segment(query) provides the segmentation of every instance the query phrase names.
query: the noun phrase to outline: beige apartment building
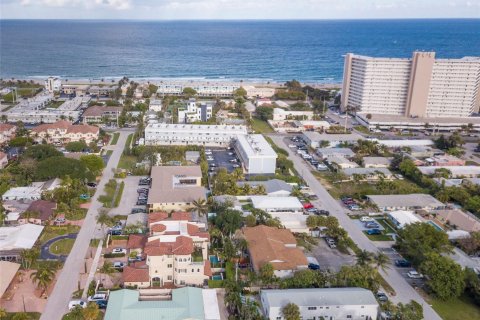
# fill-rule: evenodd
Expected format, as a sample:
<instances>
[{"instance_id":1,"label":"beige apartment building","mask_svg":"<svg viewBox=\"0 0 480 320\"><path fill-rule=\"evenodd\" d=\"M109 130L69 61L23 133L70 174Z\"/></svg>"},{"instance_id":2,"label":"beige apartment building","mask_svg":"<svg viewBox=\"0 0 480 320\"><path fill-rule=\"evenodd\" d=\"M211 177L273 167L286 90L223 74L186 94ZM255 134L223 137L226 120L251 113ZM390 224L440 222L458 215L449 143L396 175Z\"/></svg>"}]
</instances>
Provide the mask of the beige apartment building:
<instances>
[{"instance_id":1,"label":"beige apartment building","mask_svg":"<svg viewBox=\"0 0 480 320\"><path fill-rule=\"evenodd\" d=\"M68 121L62 120L49 124L41 124L32 129L30 135L36 142L40 143L44 140L48 143L63 143L74 142L83 140L88 144L99 139L99 129L97 126L85 125L74 125Z\"/></svg>"},{"instance_id":2,"label":"beige apartment building","mask_svg":"<svg viewBox=\"0 0 480 320\"><path fill-rule=\"evenodd\" d=\"M361 114L382 115L388 115L409 118L458 118L469 117L475 112L479 112L480 102L480 57L466 57L459 59L436 59L434 52L417 52L413 53L412 58L380 58L357 55L350 53L345 56L343 87L341 103L341 109L353 108Z\"/></svg>"},{"instance_id":3,"label":"beige apartment building","mask_svg":"<svg viewBox=\"0 0 480 320\"><path fill-rule=\"evenodd\" d=\"M170 217L166 212L149 213L148 221L150 233L149 238L138 235L130 235L129 242L130 255L134 251L146 260L134 263L124 269L123 278L125 286L136 286L140 288L153 287L203 286L205 282L211 275L211 269L208 256L209 235L205 228L205 223L193 222L190 212L173 212Z\"/></svg>"}]
</instances>

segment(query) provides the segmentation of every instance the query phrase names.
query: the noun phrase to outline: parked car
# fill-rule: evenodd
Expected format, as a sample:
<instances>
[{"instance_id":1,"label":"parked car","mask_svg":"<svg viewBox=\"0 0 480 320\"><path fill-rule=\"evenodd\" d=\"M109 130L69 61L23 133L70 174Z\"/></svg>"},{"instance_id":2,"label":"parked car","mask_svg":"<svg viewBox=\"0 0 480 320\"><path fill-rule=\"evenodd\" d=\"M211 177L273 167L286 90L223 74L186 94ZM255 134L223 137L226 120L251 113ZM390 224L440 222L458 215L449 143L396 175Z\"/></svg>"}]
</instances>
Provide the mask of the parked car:
<instances>
[{"instance_id":1,"label":"parked car","mask_svg":"<svg viewBox=\"0 0 480 320\"><path fill-rule=\"evenodd\" d=\"M316 195L309 195L308 198L310 200L317 200L320 198Z\"/></svg>"},{"instance_id":2,"label":"parked car","mask_svg":"<svg viewBox=\"0 0 480 320\"><path fill-rule=\"evenodd\" d=\"M122 248L114 248L112 251L113 254L122 254L120 253L126 254L126 249Z\"/></svg>"},{"instance_id":3,"label":"parked car","mask_svg":"<svg viewBox=\"0 0 480 320\"><path fill-rule=\"evenodd\" d=\"M111 229L107 232L111 235L120 235L122 234L122 230L115 229Z\"/></svg>"},{"instance_id":4,"label":"parked car","mask_svg":"<svg viewBox=\"0 0 480 320\"><path fill-rule=\"evenodd\" d=\"M386 294L382 292L377 292L376 296L378 300L378 301L383 302L387 302L388 300L388 298Z\"/></svg>"},{"instance_id":5,"label":"parked car","mask_svg":"<svg viewBox=\"0 0 480 320\"><path fill-rule=\"evenodd\" d=\"M311 202L307 202L303 204L303 208L306 209L314 208L313 204L309 203Z\"/></svg>"},{"instance_id":6,"label":"parked car","mask_svg":"<svg viewBox=\"0 0 480 320\"><path fill-rule=\"evenodd\" d=\"M141 205L146 205L147 204L147 200L138 200L136 203L136 205L140 206Z\"/></svg>"},{"instance_id":7,"label":"parked car","mask_svg":"<svg viewBox=\"0 0 480 320\"><path fill-rule=\"evenodd\" d=\"M319 270L320 268L320 266L318 264L310 263L309 262L308 267L309 269L314 270Z\"/></svg>"},{"instance_id":8,"label":"parked car","mask_svg":"<svg viewBox=\"0 0 480 320\"><path fill-rule=\"evenodd\" d=\"M233 164L232 167L235 168L240 168L240 165L238 164Z\"/></svg>"},{"instance_id":9,"label":"parked car","mask_svg":"<svg viewBox=\"0 0 480 320\"><path fill-rule=\"evenodd\" d=\"M214 161L214 158L210 156L208 156L207 159L207 161Z\"/></svg>"},{"instance_id":10,"label":"parked car","mask_svg":"<svg viewBox=\"0 0 480 320\"><path fill-rule=\"evenodd\" d=\"M361 207L357 205L349 205L348 208L353 211L357 211L361 210Z\"/></svg>"},{"instance_id":11,"label":"parked car","mask_svg":"<svg viewBox=\"0 0 480 320\"><path fill-rule=\"evenodd\" d=\"M296 148L297 146L294 144L289 144L288 147L292 148Z\"/></svg>"},{"instance_id":12,"label":"parked car","mask_svg":"<svg viewBox=\"0 0 480 320\"><path fill-rule=\"evenodd\" d=\"M130 257L128 258L128 262L134 262L141 261L143 260L142 256L138 256L134 257Z\"/></svg>"},{"instance_id":13,"label":"parked car","mask_svg":"<svg viewBox=\"0 0 480 320\"><path fill-rule=\"evenodd\" d=\"M321 215L329 216L330 214L331 213L327 210L320 210L317 212Z\"/></svg>"},{"instance_id":14,"label":"parked car","mask_svg":"<svg viewBox=\"0 0 480 320\"><path fill-rule=\"evenodd\" d=\"M108 298L108 293L104 292L98 292L93 295L88 297L88 300L89 302L94 301L98 301L105 300L105 302Z\"/></svg>"},{"instance_id":15,"label":"parked car","mask_svg":"<svg viewBox=\"0 0 480 320\"><path fill-rule=\"evenodd\" d=\"M411 262L405 259L398 259L400 260L395 260L395 266L402 268L406 268L411 267Z\"/></svg>"},{"instance_id":16,"label":"parked car","mask_svg":"<svg viewBox=\"0 0 480 320\"><path fill-rule=\"evenodd\" d=\"M97 186L97 184L92 182L88 182L90 183L87 183L87 186L92 188L96 188Z\"/></svg>"},{"instance_id":17,"label":"parked car","mask_svg":"<svg viewBox=\"0 0 480 320\"><path fill-rule=\"evenodd\" d=\"M367 234L370 235L381 235L382 233L380 229L374 228L376 229L371 229L366 231Z\"/></svg>"},{"instance_id":18,"label":"parked car","mask_svg":"<svg viewBox=\"0 0 480 320\"><path fill-rule=\"evenodd\" d=\"M423 277L423 275L414 270L407 272L407 276L412 279L422 279Z\"/></svg>"},{"instance_id":19,"label":"parked car","mask_svg":"<svg viewBox=\"0 0 480 320\"><path fill-rule=\"evenodd\" d=\"M373 218L368 216L363 216L365 217L361 217L360 220L362 222L373 222L376 220L374 219Z\"/></svg>"},{"instance_id":20,"label":"parked car","mask_svg":"<svg viewBox=\"0 0 480 320\"><path fill-rule=\"evenodd\" d=\"M212 152L210 151L205 151L205 154L208 155L212 155Z\"/></svg>"},{"instance_id":21,"label":"parked car","mask_svg":"<svg viewBox=\"0 0 480 320\"><path fill-rule=\"evenodd\" d=\"M229 162L234 163L238 162L238 160L236 159L230 159Z\"/></svg>"},{"instance_id":22,"label":"parked car","mask_svg":"<svg viewBox=\"0 0 480 320\"><path fill-rule=\"evenodd\" d=\"M113 268L118 269L123 269L125 265L125 263L123 262L117 262L119 261L113 263Z\"/></svg>"},{"instance_id":23,"label":"parked car","mask_svg":"<svg viewBox=\"0 0 480 320\"><path fill-rule=\"evenodd\" d=\"M369 229L377 229L381 226L377 223L373 222L369 222L365 224L365 227Z\"/></svg>"},{"instance_id":24,"label":"parked car","mask_svg":"<svg viewBox=\"0 0 480 320\"><path fill-rule=\"evenodd\" d=\"M95 302L98 306L99 309L106 309L108 304L108 301L106 300L96 300Z\"/></svg>"},{"instance_id":25,"label":"parked car","mask_svg":"<svg viewBox=\"0 0 480 320\"><path fill-rule=\"evenodd\" d=\"M133 208L131 211L132 214L141 213L146 213L146 209L142 208Z\"/></svg>"},{"instance_id":26,"label":"parked car","mask_svg":"<svg viewBox=\"0 0 480 320\"><path fill-rule=\"evenodd\" d=\"M54 224L62 224L66 222L66 219L64 218L56 218L54 222L56 223Z\"/></svg>"},{"instance_id":27,"label":"parked car","mask_svg":"<svg viewBox=\"0 0 480 320\"><path fill-rule=\"evenodd\" d=\"M328 167L324 164L318 164L316 167L317 170L320 171L327 171L328 169Z\"/></svg>"},{"instance_id":28,"label":"parked car","mask_svg":"<svg viewBox=\"0 0 480 320\"><path fill-rule=\"evenodd\" d=\"M73 310L76 306L80 306L82 308L86 308L87 304L85 301L79 300L71 300L68 306L69 310Z\"/></svg>"}]
</instances>

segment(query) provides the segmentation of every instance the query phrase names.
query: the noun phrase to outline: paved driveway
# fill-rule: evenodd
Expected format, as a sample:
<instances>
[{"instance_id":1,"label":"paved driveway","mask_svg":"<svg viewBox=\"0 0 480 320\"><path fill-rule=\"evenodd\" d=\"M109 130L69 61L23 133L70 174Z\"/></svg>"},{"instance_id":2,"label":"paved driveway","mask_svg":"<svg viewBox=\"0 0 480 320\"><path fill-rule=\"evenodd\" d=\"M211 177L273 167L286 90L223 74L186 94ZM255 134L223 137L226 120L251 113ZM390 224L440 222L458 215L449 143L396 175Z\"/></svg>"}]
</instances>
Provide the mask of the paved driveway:
<instances>
[{"instance_id":1,"label":"paved driveway","mask_svg":"<svg viewBox=\"0 0 480 320\"><path fill-rule=\"evenodd\" d=\"M65 261L68 255L60 255L52 254L50 251L50 246L55 242L59 240L66 239L74 239L77 237L77 233L74 233L65 235L53 238L49 240L44 244L41 247L40 259L47 260L56 260Z\"/></svg>"},{"instance_id":2,"label":"paved driveway","mask_svg":"<svg viewBox=\"0 0 480 320\"><path fill-rule=\"evenodd\" d=\"M345 213L346 210L333 198L318 180L314 177L306 163L300 158L285 144L284 139L285 135L273 134L269 135L278 146L288 151L289 155L289 159L293 161L295 169L303 178L310 187L311 190L319 197L319 201L323 208L330 211L331 215L336 217L339 221L340 225L346 230L353 241L357 244L360 249L378 253L378 249ZM379 271L389 284L393 287L396 292L396 296L391 299L395 302L409 303L412 299L423 305L425 319L432 320L438 320L442 319L438 315L412 287L407 283L402 275L393 268L385 272L381 270Z\"/></svg>"},{"instance_id":3,"label":"paved driveway","mask_svg":"<svg viewBox=\"0 0 480 320\"><path fill-rule=\"evenodd\" d=\"M318 238L318 244L309 252L305 254L308 256L313 256L318 260L321 270L328 270L338 272L342 266L347 265L353 265L356 261L356 257L351 255L341 253L338 249L332 249L328 246L323 238Z\"/></svg>"},{"instance_id":4,"label":"paved driveway","mask_svg":"<svg viewBox=\"0 0 480 320\"><path fill-rule=\"evenodd\" d=\"M98 225L97 227L96 219L98 212L102 205L98 200L99 195L103 194L104 186L109 180L113 178L113 169L117 167L118 162L123 151L126 140L128 136L134 130L122 130L116 145L110 148L114 150L100 180L95 194L92 198L92 201L81 229L70 254L66 260L55 287L48 300L45 310L41 316L40 320L60 320L64 314L68 311L68 304L71 298L73 292L77 290L80 273L84 265L84 259L86 254L92 237L100 237L104 234Z\"/></svg>"},{"instance_id":5,"label":"paved driveway","mask_svg":"<svg viewBox=\"0 0 480 320\"><path fill-rule=\"evenodd\" d=\"M139 186L138 184L141 177L139 176L128 176L123 180L119 179L118 182L124 181L125 185L122 195L121 200L118 207L111 209L109 213L111 215L126 215L130 214L133 207L146 208L146 206L136 206L138 196L137 189L142 188L148 188L148 186Z\"/></svg>"}]
</instances>

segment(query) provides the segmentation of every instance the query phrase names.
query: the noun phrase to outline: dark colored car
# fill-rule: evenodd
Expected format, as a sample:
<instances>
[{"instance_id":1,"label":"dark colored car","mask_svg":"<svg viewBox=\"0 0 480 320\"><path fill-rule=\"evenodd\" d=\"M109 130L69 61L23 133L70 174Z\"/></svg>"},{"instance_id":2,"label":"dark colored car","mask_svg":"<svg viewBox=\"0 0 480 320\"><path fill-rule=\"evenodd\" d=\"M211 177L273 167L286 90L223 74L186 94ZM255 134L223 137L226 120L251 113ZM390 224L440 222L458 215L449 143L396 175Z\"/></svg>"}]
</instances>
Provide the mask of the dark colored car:
<instances>
[{"instance_id":1,"label":"dark colored car","mask_svg":"<svg viewBox=\"0 0 480 320\"><path fill-rule=\"evenodd\" d=\"M382 234L381 230L379 229L369 229L371 230L367 230L366 233L369 235L378 235Z\"/></svg>"},{"instance_id":2,"label":"dark colored car","mask_svg":"<svg viewBox=\"0 0 480 320\"><path fill-rule=\"evenodd\" d=\"M378 301L383 302L387 302L388 300L388 298L386 294L382 292L378 292L376 296L377 296Z\"/></svg>"},{"instance_id":3,"label":"dark colored car","mask_svg":"<svg viewBox=\"0 0 480 320\"><path fill-rule=\"evenodd\" d=\"M122 230L114 229L110 230L109 229L109 234L114 235L120 235L122 234Z\"/></svg>"},{"instance_id":4,"label":"dark colored car","mask_svg":"<svg viewBox=\"0 0 480 320\"><path fill-rule=\"evenodd\" d=\"M97 186L97 184L92 182L88 183L87 182L87 186L92 188L96 188Z\"/></svg>"},{"instance_id":5,"label":"dark colored car","mask_svg":"<svg viewBox=\"0 0 480 320\"><path fill-rule=\"evenodd\" d=\"M319 270L320 268L321 267L317 264L313 263L309 263L308 266L309 269L314 270Z\"/></svg>"},{"instance_id":6,"label":"dark colored car","mask_svg":"<svg viewBox=\"0 0 480 320\"><path fill-rule=\"evenodd\" d=\"M108 303L107 300L96 300L95 303L97 303L99 309L106 309Z\"/></svg>"},{"instance_id":7,"label":"dark colored car","mask_svg":"<svg viewBox=\"0 0 480 320\"><path fill-rule=\"evenodd\" d=\"M403 268L411 267L411 262L407 261L409 260L403 259L399 259L401 260L395 260L395 266Z\"/></svg>"},{"instance_id":8,"label":"dark colored car","mask_svg":"<svg viewBox=\"0 0 480 320\"><path fill-rule=\"evenodd\" d=\"M320 210L317 212L321 215L329 216L330 214L330 212L326 210Z\"/></svg>"}]
</instances>

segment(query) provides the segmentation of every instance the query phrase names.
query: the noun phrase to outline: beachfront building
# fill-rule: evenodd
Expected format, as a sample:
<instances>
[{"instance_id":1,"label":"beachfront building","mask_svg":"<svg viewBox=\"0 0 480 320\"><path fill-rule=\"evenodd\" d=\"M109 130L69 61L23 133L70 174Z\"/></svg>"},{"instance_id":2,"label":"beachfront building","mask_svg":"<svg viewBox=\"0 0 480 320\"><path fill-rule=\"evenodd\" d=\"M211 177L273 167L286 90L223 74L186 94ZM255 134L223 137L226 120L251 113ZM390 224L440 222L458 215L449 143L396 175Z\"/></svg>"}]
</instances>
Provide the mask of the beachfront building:
<instances>
[{"instance_id":1,"label":"beachfront building","mask_svg":"<svg viewBox=\"0 0 480 320\"><path fill-rule=\"evenodd\" d=\"M2 123L1 125L0 123L0 144L3 144L8 142L13 138L15 137L17 127L14 125L6 123Z\"/></svg>"},{"instance_id":2,"label":"beachfront building","mask_svg":"<svg viewBox=\"0 0 480 320\"><path fill-rule=\"evenodd\" d=\"M247 130L246 126L240 125L205 125L183 124L149 123L145 129L145 145L191 145L216 146L227 146L234 141L238 135L247 135Z\"/></svg>"},{"instance_id":3,"label":"beachfront building","mask_svg":"<svg viewBox=\"0 0 480 320\"><path fill-rule=\"evenodd\" d=\"M149 212L161 211L180 210L186 210L192 207L192 202L201 199L206 200L206 189L201 185L202 175L200 166L154 166L151 171L152 184L149 190L147 203Z\"/></svg>"},{"instance_id":4,"label":"beachfront building","mask_svg":"<svg viewBox=\"0 0 480 320\"><path fill-rule=\"evenodd\" d=\"M49 93L60 92L62 84L61 79L56 77L49 77L44 81L45 88Z\"/></svg>"},{"instance_id":5,"label":"beachfront building","mask_svg":"<svg viewBox=\"0 0 480 320\"><path fill-rule=\"evenodd\" d=\"M110 97L114 93L117 88L117 86L116 85L112 86L108 85L104 85L102 86L92 86L88 88L88 93L90 96L97 97Z\"/></svg>"},{"instance_id":6,"label":"beachfront building","mask_svg":"<svg viewBox=\"0 0 480 320\"><path fill-rule=\"evenodd\" d=\"M247 94L247 98L270 98L274 96L275 94L275 88L273 87L267 87L257 86L248 85L244 86L241 86L246 90Z\"/></svg>"},{"instance_id":7,"label":"beachfront building","mask_svg":"<svg viewBox=\"0 0 480 320\"><path fill-rule=\"evenodd\" d=\"M248 244L248 250L250 257L252 266L255 272L259 272L265 264L270 263L273 267L275 276L282 278L292 276L296 271L308 268L308 262L302 250L297 247L296 239L290 231L286 229L279 229L262 225L254 227L246 227L241 230Z\"/></svg>"},{"instance_id":8,"label":"beachfront building","mask_svg":"<svg viewBox=\"0 0 480 320\"><path fill-rule=\"evenodd\" d=\"M185 107L178 108L178 123L190 123L200 121L205 122L209 120L212 116L213 112L213 105L209 103L204 102L197 104L196 99L192 98L187 101Z\"/></svg>"},{"instance_id":9,"label":"beachfront building","mask_svg":"<svg viewBox=\"0 0 480 320\"><path fill-rule=\"evenodd\" d=\"M277 154L276 153L271 146L261 134L253 134L249 135L238 135L235 144L235 150L245 169L250 175L261 174L275 174Z\"/></svg>"},{"instance_id":10,"label":"beachfront building","mask_svg":"<svg viewBox=\"0 0 480 320\"><path fill-rule=\"evenodd\" d=\"M197 92L197 96L210 97L231 97L236 89L240 88L240 85L236 83L220 82L217 83L209 82L177 81L172 81L168 82L163 82L158 84L157 94L162 95L182 95L185 88L192 88Z\"/></svg>"},{"instance_id":11,"label":"beachfront building","mask_svg":"<svg viewBox=\"0 0 480 320\"><path fill-rule=\"evenodd\" d=\"M65 143L79 141L83 140L87 143L98 140L99 136L99 129L97 126L85 125L74 125L68 121L62 120L51 124L41 124L32 129L30 135L36 142L40 143L45 140L48 143Z\"/></svg>"},{"instance_id":12,"label":"beachfront building","mask_svg":"<svg viewBox=\"0 0 480 320\"><path fill-rule=\"evenodd\" d=\"M413 53L412 58L380 58L357 55L349 53L345 57L343 86L341 104L342 110L355 109L360 115L362 121L368 123L372 120L377 123L386 122L393 126L405 125L411 122L414 127L419 122L435 124L437 118L456 119L450 122L450 126L462 118L459 122L466 124L474 121L470 118L472 114L479 111L480 101L480 57L466 57L459 59L437 59L434 52L417 52Z\"/></svg>"},{"instance_id":13,"label":"beachfront building","mask_svg":"<svg viewBox=\"0 0 480 320\"><path fill-rule=\"evenodd\" d=\"M177 320L183 320L187 319L198 320L221 320L216 290L188 287L170 290L158 291L156 293L150 292L148 296L142 297L142 292L135 290L124 289L110 292L108 304L105 314L104 320L129 320L137 318L144 320L156 320L160 319Z\"/></svg>"},{"instance_id":14,"label":"beachfront building","mask_svg":"<svg viewBox=\"0 0 480 320\"><path fill-rule=\"evenodd\" d=\"M350 288L319 288L291 289L261 290L260 296L263 312L267 319L272 320L284 320L282 309L287 303L293 303L299 307L300 315L300 319L341 319L364 320L373 320L377 319L379 312L379 305L373 293L369 290L361 288L354 287Z\"/></svg>"},{"instance_id":15,"label":"beachfront building","mask_svg":"<svg viewBox=\"0 0 480 320\"><path fill-rule=\"evenodd\" d=\"M150 99L149 110L151 111L158 112L162 111L163 104L161 99Z\"/></svg>"}]
</instances>

